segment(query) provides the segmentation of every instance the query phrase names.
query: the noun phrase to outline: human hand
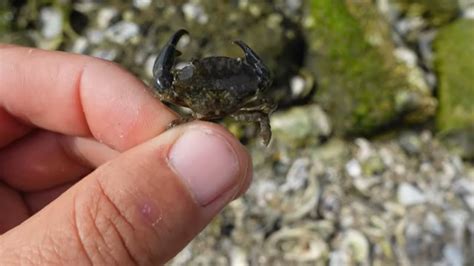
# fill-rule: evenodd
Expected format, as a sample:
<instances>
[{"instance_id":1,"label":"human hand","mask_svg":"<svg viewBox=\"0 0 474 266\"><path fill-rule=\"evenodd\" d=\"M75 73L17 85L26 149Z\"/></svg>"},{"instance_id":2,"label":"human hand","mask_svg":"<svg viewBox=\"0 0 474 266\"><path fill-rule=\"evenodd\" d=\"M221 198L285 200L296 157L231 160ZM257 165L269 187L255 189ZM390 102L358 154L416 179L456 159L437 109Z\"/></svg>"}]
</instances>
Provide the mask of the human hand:
<instances>
[{"instance_id":1,"label":"human hand","mask_svg":"<svg viewBox=\"0 0 474 266\"><path fill-rule=\"evenodd\" d=\"M165 131L167 124L176 118L175 114L151 95L145 86L131 75L112 63L85 56L10 46L0 46L0 265L17 264L57 264L66 265L105 264L162 264L182 249L229 202L247 189L252 175L251 161L244 147L222 127L211 123L197 121Z\"/></svg>"}]
</instances>

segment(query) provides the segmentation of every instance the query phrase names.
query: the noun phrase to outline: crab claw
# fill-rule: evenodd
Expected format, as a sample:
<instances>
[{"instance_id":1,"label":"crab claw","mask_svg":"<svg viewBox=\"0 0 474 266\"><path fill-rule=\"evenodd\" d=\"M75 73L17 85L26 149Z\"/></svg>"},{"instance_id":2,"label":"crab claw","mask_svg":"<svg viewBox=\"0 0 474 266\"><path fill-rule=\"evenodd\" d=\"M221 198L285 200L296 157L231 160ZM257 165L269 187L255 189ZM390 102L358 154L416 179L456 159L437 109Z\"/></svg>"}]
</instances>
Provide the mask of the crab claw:
<instances>
[{"instance_id":1,"label":"crab claw","mask_svg":"<svg viewBox=\"0 0 474 266\"><path fill-rule=\"evenodd\" d=\"M162 49L160 53L155 61L153 68L153 73L155 81L154 87L160 92L170 88L172 84L173 78L171 70L174 65L175 57L181 54L177 49L176 51L176 46L180 38L184 35L188 35L189 34L185 29L181 29L174 33Z\"/></svg>"},{"instance_id":2,"label":"crab claw","mask_svg":"<svg viewBox=\"0 0 474 266\"><path fill-rule=\"evenodd\" d=\"M235 40L233 43L237 45L244 51L245 57L246 62L253 66L256 72L260 78L261 80L262 88L266 88L270 86L272 81L271 74L271 73L260 58L259 57L249 46L242 41L240 40Z\"/></svg>"}]
</instances>

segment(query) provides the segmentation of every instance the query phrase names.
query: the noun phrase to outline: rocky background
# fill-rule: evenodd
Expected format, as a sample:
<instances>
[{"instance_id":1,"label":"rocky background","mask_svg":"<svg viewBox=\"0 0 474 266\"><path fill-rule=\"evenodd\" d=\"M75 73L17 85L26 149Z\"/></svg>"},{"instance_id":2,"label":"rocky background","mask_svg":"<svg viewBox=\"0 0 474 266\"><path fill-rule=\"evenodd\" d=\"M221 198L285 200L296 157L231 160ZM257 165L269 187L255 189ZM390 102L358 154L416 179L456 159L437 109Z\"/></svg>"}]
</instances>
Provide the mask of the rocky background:
<instances>
[{"instance_id":1,"label":"rocky background","mask_svg":"<svg viewBox=\"0 0 474 266\"><path fill-rule=\"evenodd\" d=\"M271 119L274 137L269 147L265 149L254 137L256 127L225 120L224 124L246 144L253 156L255 169L254 182L246 196L235 201L196 239L172 261L170 265L464 265L474 265L474 0L273 0L261 1L243 0L221 1L199 0L137 0L131 1L109 0L13 0L0 2L0 41L86 54L118 62L148 83L151 77L151 68L158 51L170 34L180 28L189 29L191 38L183 37L179 48L183 53L182 60L213 55L241 56L241 51L230 41L241 38L257 51L275 74L274 86L269 93L280 105Z\"/></svg>"}]
</instances>

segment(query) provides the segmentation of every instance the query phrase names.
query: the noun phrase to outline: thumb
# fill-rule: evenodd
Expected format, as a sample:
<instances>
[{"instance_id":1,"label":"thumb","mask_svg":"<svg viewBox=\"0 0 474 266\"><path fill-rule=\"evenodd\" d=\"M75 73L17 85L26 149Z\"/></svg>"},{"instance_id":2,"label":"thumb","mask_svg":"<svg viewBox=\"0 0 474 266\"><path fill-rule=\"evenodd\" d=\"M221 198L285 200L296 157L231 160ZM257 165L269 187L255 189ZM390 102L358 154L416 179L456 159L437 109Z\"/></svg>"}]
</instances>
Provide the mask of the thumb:
<instances>
[{"instance_id":1,"label":"thumb","mask_svg":"<svg viewBox=\"0 0 474 266\"><path fill-rule=\"evenodd\" d=\"M231 200L242 193L247 188L251 178L251 161L243 146L229 133L220 126L203 122L195 122L172 129L147 142L127 151L94 171L41 211L23 223L0 237L0 266L13 262L29 264L114 264L126 265L130 264L151 265L164 263L178 252L209 223L212 218Z\"/></svg>"}]
</instances>

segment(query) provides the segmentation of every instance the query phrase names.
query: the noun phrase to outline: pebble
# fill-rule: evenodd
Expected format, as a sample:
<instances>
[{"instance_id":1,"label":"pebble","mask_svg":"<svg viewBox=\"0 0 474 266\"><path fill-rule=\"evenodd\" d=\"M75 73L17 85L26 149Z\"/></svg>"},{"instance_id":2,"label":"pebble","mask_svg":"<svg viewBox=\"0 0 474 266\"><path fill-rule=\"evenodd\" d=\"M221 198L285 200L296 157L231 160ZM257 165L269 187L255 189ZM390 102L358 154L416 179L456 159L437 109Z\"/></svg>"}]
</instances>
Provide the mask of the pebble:
<instances>
[{"instance_id":1,"label":"pebble","mask_svg":"<svg viewBox=\"0 0 474 266\"><path fill-rule=\"evenodd\" d=\"M132 22L126 21L120 21L112 26L106 30L105 35L108 39L116 43L120 44L124 44L132 38L138 35L139 33L139 29L138 25Z\"/></svg>"},{"instance_id":2,"label":"pebble","mask_svg":"<svg viewBox=\"0 0 474 266\"><path fill-rule=\"evenodd\" d=\"M86 31L86 38L88 39L91 44L99 44L104 41L105 36L103 31L98 29L94 29L92 28Z\"/></svg>"},{"instance_id":3,"label":"pebble","mask_svg":"<svg viewBox=\"0 0 474 266\"><path fill-rule=\"evenodd\" d=\"M62 12L59 9L51 7L46 7L41 9L40 14L40 18L42 25L41 32L43 37L47 39L52 39L62 34L63 28L63 24L62 20L63 16Z\"/></svg>"},{"instance_id":4,"label":"pebble","mask_svg":"<svg viewBox=\"0 0 474 266\"><path fill-rule=\"evenodd\" d=\"M419 153L422 145L421 141L417 134L416 134L412 132L403 132L399 138L399 141L400 145L407 154L414 155Z\"/></svg>"},{"instance_id":5,"label":"pebble","mask_svg":"<svg viewBox=\"0 0 474 266\"><path fill-rule=\"evenodd\" d=\"M444 248L443 251L444 261L446 265L453 266L461 266L465 265L464 262L464 258L463 253L460 249L460 248L456 246L451 244L447 244Z\"/></svg>"},{"instance_id":6,"label":"pebble","mask_svg":"<svg viewBox=\"0 0 474 266\"><path fill-rule=\"evenodd\" d=\"M92 51L91 55L95 57L110 61L112 61L117 57L118 53L119 52L115 49L94 49L96 50Z\"/></svg>"},{"instance_id":7,"label":"pebble","mask_svg":"<svg viewBox=\"0 0 474 266\"><path fill-rule=\"evenodd\" d=\"M405 47L398 47L400 48L396 48L394 52L396 57L400 60L404 62L407 66L411 67L415 67L417 64L417 57L415 53L411 50Z\"/></svg>"},{"instance_id":8,"label":"pebble","mask_svg":"<svg viewBox=\"0 0 474 266\"><path fill-rule=\"evenodd\" d=\"M152 1L153 0L133 0L133 4L136 8L141 9L145 9L149 7Z\"/></svg>"},{"instance_id":9,"label":"pebble","mask_svg":"<svg viewBox=\"0 0 474 266\"><path fill-rule=\"evenodd\" d=\"M292 93L293 96L297 96L303 93L305 88L305 79L300 76L296 76L290 79L290 86Z\"/></svg>"},{"instance_id":10,"label":"pebble","mask_svg":"<svg viewBox=\"0 0 474 266\"><path fill-rule=\"evenodd\" d=\"M101 9L100 9L97 15L97 19L96 17L97 22L97 26L101 29L105 29L110 26L110 24L113 18L117 16L119 14L117 9L115 8L110 7L106 7Z\"/></svg>"},{"instance_id":11,"label":"pebble","mask_svg":"<svg viewBox=\"0 0 474 266\"><path fill-rule=\"evenodd\" d=\"M349 176L354 177L359 177L362 173L362 169L360 163L355 159L353 159L346 163L345 168Z\"/></svg>"},{"instance_id":12,"label":"pebble","mask_svg":"<svg viewBox=\"0 0 474 266\"><path fill-rule=\"evenodd\" d=\"M398 200L400 203L406 206L409 206L418 204L425 203L426 199L425 195L417 188L409 183L404 182L399 185L397 194Z\"/></svg>"},{"instance_id":13,"label":"pebble","mask_svg":"<svg viewBox=\"0 0 474 266\"><path fill-rule=\"evenodd\" d=\"M441 223L439 219L433 212L429 212L426 216L424 223L424 227L431 233L437 235L442 235L444 231L443 225Z\"/></svg>"},{"instance_id":14,"label":"pebble","mask_svg":"<svg viewBox=\"0 0 474 266\"><path fill-rule=\"evenodd\" d=\"M471 8L468 8L464 10L463 9L462 16L467 19L472 19L470 20L474 19L474 7L469 7Z\"/></svg>"},{"instance_id":15,"label":"pebble","mask_svg":"<svg viewBox=\"0 0 474 266\"><path fill-rule=\"evenodd\" d=\"M182 10L187 20L188 19L189 20L198 22L200 24L205 24L208 22L209 18L204 9L200 4L196 3L188 2L189 3L185 3L182 7Z\"/></svg>"},{"instance_id":16,"label":"pebble","mask_svg":"<svg viewBox=\"0 0 474 266\"><path fill-rule=\"evenodd\" d=\"M370 247L367 238L361 232L354 230L349 230L344 233L342 244L343 248L351 251L350 253L354 259L357 264L364 265L368 260Z\"/></svg>"},{"instance_id":17,"label":"pebble","mask_svg":"<svg viewBox=\"0 0 474 266\"><path fill-rule=\"evenodd\" d=\"M84 37L80 37L75 40L72 49L71 47L71 51L74 53L78 53L81 54L85 52L89 44L88 39Z\"/></svg>"}]
</instances>

